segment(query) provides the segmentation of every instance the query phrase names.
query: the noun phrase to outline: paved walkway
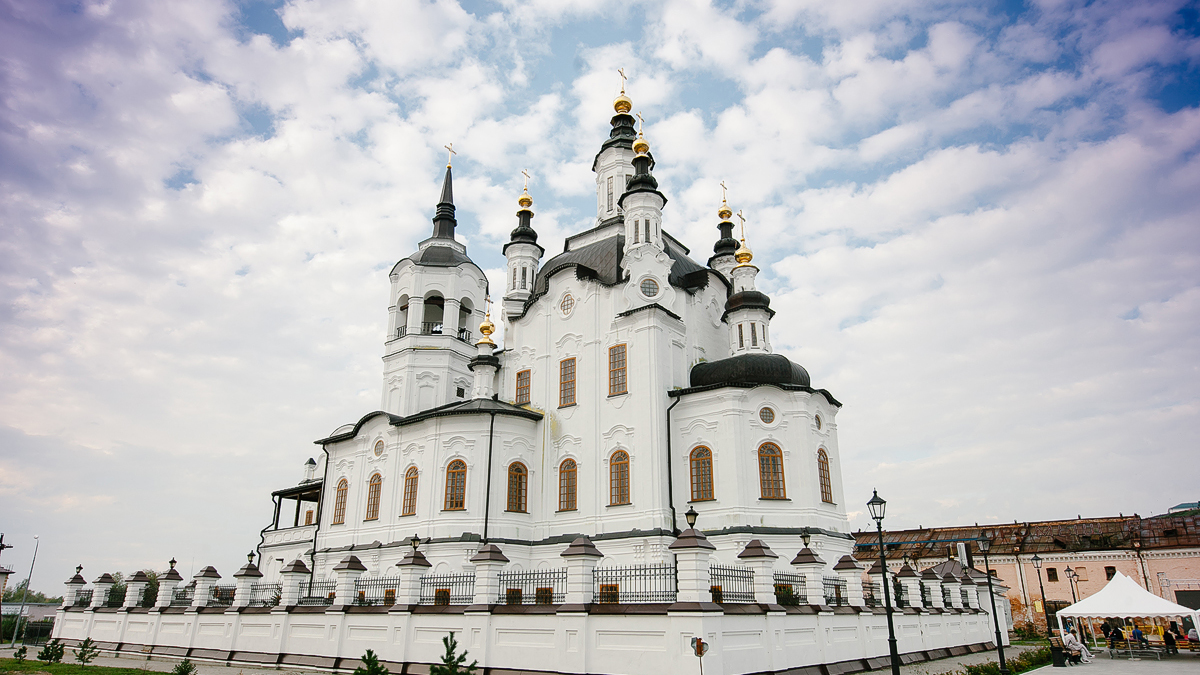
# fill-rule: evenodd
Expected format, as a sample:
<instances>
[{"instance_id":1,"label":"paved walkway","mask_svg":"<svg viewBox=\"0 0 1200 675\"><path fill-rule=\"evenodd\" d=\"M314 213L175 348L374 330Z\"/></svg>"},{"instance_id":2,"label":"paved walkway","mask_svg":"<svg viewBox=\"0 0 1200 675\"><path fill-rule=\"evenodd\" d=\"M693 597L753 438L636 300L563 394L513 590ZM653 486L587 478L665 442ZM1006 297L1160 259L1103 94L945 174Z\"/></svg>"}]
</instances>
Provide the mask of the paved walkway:
<instances>
[{"instance_id":1,"label":"paved walkway","mask_svg":"<svg viewBox=\"0 0 1200 675\"><path fill-rule=\"evenodd\" d=\"M122 657L100 656L91 664L109 667L138 669L150 672L171 672L180 660L171 658L161 658L155 657L150 660L143 656L129 656ZM247 666L235 666L229 667L197 661L193 661L197 667L197 675L240 675L265 673L269 672L278 675L312 675L312 671L305 671ZM14 652L6 646L0 649L0 658L11 658ZM63 659L63 663L75 663L72 650L68 648ZM38 647L30 646L27 659L33 660Z\"/></svg>"},{"instance_id":2,"label":"paved walkway","mask_svg":"<svg viewBox=\"0 0 1200 675\"><path fill-rule=\"evenodd\" d=\"M949 657L939 660L916 663L900 667L902 675L945 675L963 671L963 666L980 664L990 661L998 661L997 651L993 650L956 657ZM1005 649L1006 659L1020 653L1035 648L1030 646L1012 645Z\"/></svg>"}]
</instances>

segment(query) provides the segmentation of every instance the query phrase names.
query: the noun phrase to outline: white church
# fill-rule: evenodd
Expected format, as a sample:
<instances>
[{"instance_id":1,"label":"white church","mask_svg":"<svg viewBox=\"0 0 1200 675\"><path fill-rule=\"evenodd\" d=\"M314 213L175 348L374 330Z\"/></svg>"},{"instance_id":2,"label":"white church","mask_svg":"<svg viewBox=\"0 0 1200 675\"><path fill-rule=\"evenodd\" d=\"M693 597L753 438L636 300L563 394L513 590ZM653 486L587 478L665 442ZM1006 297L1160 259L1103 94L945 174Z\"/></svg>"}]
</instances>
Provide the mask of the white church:
<instances>
[{"instance_id":1,"label":"white church","mask_svg":"<svg viewBox=\"0 0 1200 675\"><path fill-rule=\"evenodd\" d=\"M663 227L668 198L659 191L649 144L636 127L623 91L594 164L597 213L594 228L567 237L563 252L547 257L534 226L533 202L527 190L519 197L515 228L505 246L504 349L495 345L488 280L457 238L451 166L447 166L430 236L391 269L380 408L316 441L323 452L308 462L302 483L273 492L274 512L255 554L226 584L211 566L189 581L174 571L160 576L157 593L135 574L119 599L106 573L89 587L79 573L70 582L54 633L70 642L90 635L107 650L225 662L334 670L352 670L368 647L396 672L424 672L442 653L441 638L452 632L483 668L572 674L693 672L692 637L709 643L704 665L710 673L781 673L826 663L846 673L887 667L888 630L881 587L891 593L899 649L907 662L994 647L990 598L973 569L923 573L889 560L887 579L855 562L842 485L836 422L840 404L828 391L813 387L807 370L772 350L770 298L754 286L758 269L745 239L734 239L733 211L723 202L717 213L714 251L703 265Z\"/></svg>"}]
</instances>

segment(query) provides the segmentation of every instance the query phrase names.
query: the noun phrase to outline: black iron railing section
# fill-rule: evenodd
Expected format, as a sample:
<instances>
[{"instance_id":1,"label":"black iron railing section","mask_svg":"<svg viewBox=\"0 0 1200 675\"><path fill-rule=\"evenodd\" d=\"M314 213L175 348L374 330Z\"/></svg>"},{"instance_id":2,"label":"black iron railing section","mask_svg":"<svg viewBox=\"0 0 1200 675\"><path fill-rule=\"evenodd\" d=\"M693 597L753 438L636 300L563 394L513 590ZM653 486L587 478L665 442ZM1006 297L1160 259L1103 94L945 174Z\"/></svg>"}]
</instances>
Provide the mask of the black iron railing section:
<instances>
[{"instance_id":1,"label":"black iron railing section","mask_svg":"<svg viewBox=\"0 0 1200 675\"><path fill-rule=\"evenodd\" d=\"M567 571L564 569L516 572L500 572L499 577L499 596L496 602L511 605L552 605L561 604L565 597L567 578Z\"/></svg>"},{"instance_id":2,"label":"black iron railing section","mask_svg":"<svg viewBox=\"0 0 1200 675\"><path fill-rule=\"evenodd\" d=\"M755 602L754 591L754 573L752 569L736 566L710 565L710 591L713 603L751 603Z\"/></svg>"},{"instance_id":3,"label":"black iron railing section","mask_svg":"<svg viewBox=\"0 0 1200 675\"><path fill-rule=\"evenodd\" d=\"M157 600L157 588L148 584L142 593L142 597L139 599L138 606L141 607L153 607Z\"/></svg>"},{"instance_id":4,"label":"black iron railing section","mask_svg":"<svg viewBox=\"0 0 1200 675\"><path fill-rule=\"evenodd\" d=\"M278 605L281 601L282 587L280 583L255 583L250 586L250 593L249 606L256 607L273 607Z\"/></svg>"},{"instance_id":5,"label":"black iron railing section","mask_svg":"<svg viewBox=\"0 0 1200 675\"><path fill-rule=\"evenodd\" d=\"M825 604L828 606L845 606L848 601L846 582L844 579L833 577L823 577L823 583Z\"/></svg>"},{"instance_id":6,"label":"black iron railing section","mask_svg":"<svg viewBox=\"0 0 1200 675\"><path fill-rule=\"evenodd\" d=\"M50 638L52 633L54 623L54 619L47 619L36 621L28 621L22 624L20 637L22 645L36 646L45 644Z\"/></svg>"},{"instance_id":7,"label":"black iron railing section","mask_svg":"<svg viewBox=\"0 0 1200 675\"><path fill-rule=\"evenodd\" d=\"M428 575L421 578L421 589L419 601L420 605L468 605L472 604L474 597L475 574L460 574L458 575L444 575L432 576Z\"/></svg>"},{"instance_id":8,"label":"black iron railing section","mask_svg":"<svg viewBox=\"0 0 1200 675\"><path fill-rule=\"evenodd\" d=\"M883 606L883 599L880 590L880 584L877 582L870 581L863 584L864 597L864 601L867 607Z\"/></svg>"},{"instance_id":9,"label":"black iron railing section","mask_svg":"<svg viewBox=\"0 0 1200 675\"><path fill-rule=\"evenodd\" d=\"M442 322L422 322L422 335L439 335L443 334L443 326Z\"/></svg>"},{"instance_id":10,"label":"black iron railing section","mask_svg":"<svg viewBox=\"0 0 1200 675\"><path fill-rule=\"evenodd\" d=\"M960 595L962 604L964 608L969 608L970 604L968 598L969 597L967 589L960 589Z\"/></svg>"},{"instance_id":11,"label":"black iron railing section","mask_svg":"<svg viewBox=\"0 0 1200 675\"><path fill-rule=\"evenodd\" d=\"M469 329L463 328L459 328L457 335L457 339L466 342L470 342L472 337L472 333Z\"/></svg>"},{"instance_id":12,"label":"black iron railing section","mask_svg":"<svg viewBox=\"0 0 1200 675\"><path fill-rule=\"evenodd\" d=\"M648 565L642 566L597 568L593 571L593 601L600 603L654 603L675 602L677 595L677 583L675 566L669 565Z\"/></svg>"},{"instance_id":13,"label":"black iron railing section","mask_svg":"<svg viewBox=\"0 0 1200 675\"><path fill-rule=\"evenodd\" d=\"M942 596L944 605L947 609L953 607L951 590L948 586L942 585Z\"/></svg>"},{"instance_id":14,"label":"black iron railing section","mask_svg":"<svg viewBox=\"0 0 1200 675\"><path fill-rule=\"evenodd\" d=\"M73 606L80 607L85 607L91 604L93 597L94 589L80 589L77 593Z\"/></svg>"},{"instance_id":15,"label":"black iron railing section","mask_svg":"<svg viewBox=\"0 0 1200 675\"><path fill-rule=\"evenodd\" d=\"M903 608L909 606L908 598L903 585L899 579L893 579L892 594L893 606L897 608Z\"/></svg>"},{"instance_id":16,"label":"black iron railing section","mask_svg":"<svg viewBox=\"0 0 1200 675\"><path fill-rule=\"evenodd\" d=\"M776 601L779 605L789 606L806 605L807 601L803 575L791 573L774 572L774 586Z\"/></svg>"},{"instance_id":17,"label":"black iron railing section","mask_svg":"<svg viewBox=\"0 0 1200 675\"><path fill-rule=\"evenodd\" d=\"M926 607L932 607L932 591L931 587L923 582L921 582L920 587L923 605Z\"/></svg>"},{"instance_id":18,"label":"black iron railing section","mask_svg":"<svg viewBox=\"0 0 1200 675\"><path fill-rule=\"evenodd\" d=\"M399 577L377 577L375 578L361 578L356 580L354 604L362 606L394 606L396 602L400 581Z\"/></svg>"},{"instance_id":19,"label":"black iron railing section","mask_svg":"<svg viewBox=\"0 0 1200 675\"><path fill-rule=\"evenodd\" d=\"M127 586L119 586L110 589L105 604L106 607L119 607L123 605L126 595L128 589Z\"/></svg>"},{"instance_id":20,"label":"black iron railing section","mask_svg":"<svg viewBox=\"0 0 1200 675\"><path fill-rule=\"evenodd\" d=\"M195 587L190 585L175 590L172 597L171 606L189 606L193 603Z\"/></svg>"},{"instance_id":21,"label":"black iron railing section","mask_svg":"<svg viewBox=\"0 0 1200 675\"><path fill-rule=\"evenodd\" d=\"M232 585L217 585L212 588L208 606L228 606L232 605L236 592L236 586Z\"/></svg>"},{"instance_id":22,"label":"black iron railing section","mask_svg":"<svg viewBox=\"0 0 1200 675\"><path fill-rule=\"evenodd\" d=\"M407 326L401 326L396 329L395 334L395 338L401 338L407 336Z\"/></svg>"},{"instance_id":23,"label":"black iron railing section","mask_svg":"<svg viewBox=\"0 0 1200 675\"><path fill-rule=\"evenodd\" d=\"M310 605L314 606L323 605L332 605L335 598L336 590L336 581L314 581L307 583L302 583L300 587L300 596L298 600L298 605Z\"/></svg>"}]
</instances>

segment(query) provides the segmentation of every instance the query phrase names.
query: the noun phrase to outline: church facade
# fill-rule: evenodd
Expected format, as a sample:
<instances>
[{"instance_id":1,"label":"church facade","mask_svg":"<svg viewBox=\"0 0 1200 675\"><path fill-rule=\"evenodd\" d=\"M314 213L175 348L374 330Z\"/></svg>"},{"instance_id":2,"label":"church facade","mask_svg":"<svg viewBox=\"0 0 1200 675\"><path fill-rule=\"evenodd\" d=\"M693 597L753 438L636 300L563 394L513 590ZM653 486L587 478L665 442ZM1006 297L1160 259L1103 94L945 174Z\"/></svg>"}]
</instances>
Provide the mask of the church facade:
<instances>
[{"instance_id":1,"label":"church facade","mask_svg":"<svg viewBox=\"0 0 1200 675\"><path fill-rule=\"evenodd\" d=\"M274 515L255 554L223 596L216 569L187 586L168 577L151 604L124 599L115 641L96 629L105 581L83 603L82 576L71 580L60 634L209 659L349 669L367 646L395 665L434 663L445 631L457 630L483 666L564 673L651 673L690 669L689 638L707 639L716 649L707 664L712 672L777 672L826 662L847 671L867 669L888 650L879 581L854 562L839 460L836 398L813 385L807 370L772 349L770 297L756 288L757 269L746 241L734 238L733 212L724 201L716 213L713 254L702 264L664 228L665 197L653 173L655 161L623 91L594 163L597 213L594 227L566 238L564 251L550 257L539 243L528 189L519 197L515 226L503 250L507 263L504 289L494 289L457 239L452 170L448 163L430 237L392 268L379 409L317 441L323 452L307 464L303 482L274 492ZM907 567L885 581L905 606L897 637L912 660L950 649L982 649L992 640L988 615L971 577L921 580ZM491 293L504 317L503 350L495 345ZM142 608L148 616L141 641L127 633Z\"/></svg>"}]
</instances>

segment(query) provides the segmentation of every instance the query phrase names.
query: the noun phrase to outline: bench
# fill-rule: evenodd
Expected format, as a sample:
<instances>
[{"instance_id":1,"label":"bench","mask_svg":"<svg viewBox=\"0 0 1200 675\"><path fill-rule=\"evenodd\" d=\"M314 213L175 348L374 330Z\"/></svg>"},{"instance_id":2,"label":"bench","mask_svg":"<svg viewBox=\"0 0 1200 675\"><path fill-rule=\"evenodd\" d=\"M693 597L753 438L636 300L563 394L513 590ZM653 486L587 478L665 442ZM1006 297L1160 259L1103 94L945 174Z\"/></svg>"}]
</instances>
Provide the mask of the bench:
<instances>
[{"instance_id":1,"label":"bench","mask_svg":"<svg viewBox=\"0 0 1200 675\"><path fill-rule=\"evenodd\" d=\"M1119 640L1111 643L1108 652L1111 660L1120 657L1130 657L1147 658L1152 657L1160 661L1166 649L1150 648L1140 646L1130 649L1129 642L1125 640Z\"/></svg>"},{"instance_id":2,"label":"bench","mask_svg":"<svg viewBox=\"0 0 1200 675\"><path fill-rule=\"evenodd\" d=\"M1062 638L1058 637L1049 637L1052 660L1053 667L1064 667L1068 665L1074 665L1081 663L1081 652L1070 651L1065 648Z\"/></svg>"}]
</instances>

